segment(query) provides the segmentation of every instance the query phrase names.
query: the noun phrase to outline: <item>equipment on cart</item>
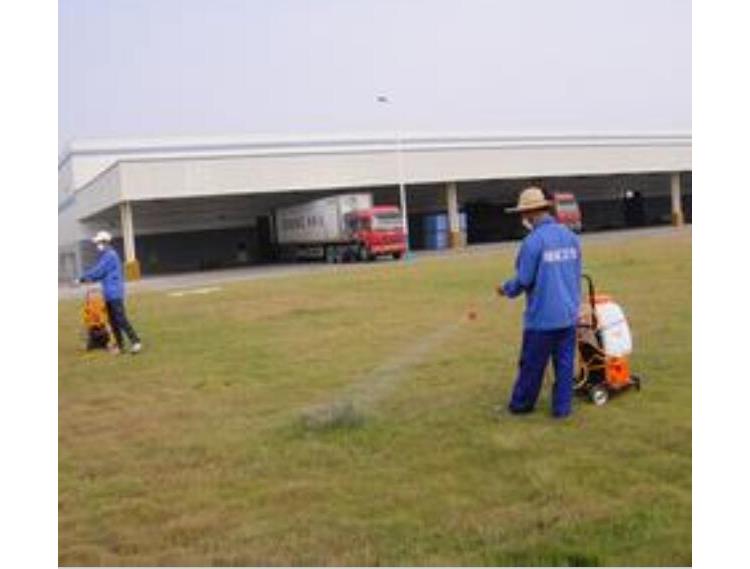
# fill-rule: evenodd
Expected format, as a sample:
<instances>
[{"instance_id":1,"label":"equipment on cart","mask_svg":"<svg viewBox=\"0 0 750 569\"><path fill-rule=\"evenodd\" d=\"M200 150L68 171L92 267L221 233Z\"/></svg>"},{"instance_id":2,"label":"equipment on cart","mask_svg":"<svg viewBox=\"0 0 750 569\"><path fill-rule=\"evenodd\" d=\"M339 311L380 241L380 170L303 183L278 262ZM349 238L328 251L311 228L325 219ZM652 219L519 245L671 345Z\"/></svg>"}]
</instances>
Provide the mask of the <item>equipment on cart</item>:
<instances>
[{"instance_id":1,"label":"equipment on cart","mask_svg":"<svg viewBox=\"0 0 750 569\"><path fill-rule=\"evenodd\" d=\"M611 394L622 391L632 386L639 390L641 386L641 378L631 372L629 356L632 352L632 338L629 326L622 308L607 295L596 294L593 279L588 275L582 275L588 286L587 297L581 308L577 330L577 351L578 361L575 386L577 392L587 395L594 404L600 406L607 402Z\"/></svg>"},{"instance_id":2,"label":"equipment on cart","mask_svg":"<svg viewBox=\"0 0 750 569\"><path fill-rule=\"evenodd\" d=\"M107 349L110 341L109 323L107 314L106 305L102 297L101 293L95 290L87 290L85 298L84 305L82 309L82 318L86 333L86 350L103 349Z\"/></svg>"}]
</instances>

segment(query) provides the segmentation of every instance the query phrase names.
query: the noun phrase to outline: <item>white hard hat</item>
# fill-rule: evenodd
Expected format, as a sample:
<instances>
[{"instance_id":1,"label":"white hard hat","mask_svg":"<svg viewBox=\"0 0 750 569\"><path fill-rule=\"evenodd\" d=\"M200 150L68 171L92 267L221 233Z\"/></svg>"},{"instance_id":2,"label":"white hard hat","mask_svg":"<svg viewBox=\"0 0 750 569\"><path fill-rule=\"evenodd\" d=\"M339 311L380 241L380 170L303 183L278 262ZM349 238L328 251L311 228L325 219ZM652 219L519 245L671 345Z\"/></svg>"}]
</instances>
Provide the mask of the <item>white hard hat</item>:
<instances>
[{"instance_id":1,"label":"white hard hat","mask_svg":"<svg viewBox=\"0 0 750 569\"><path fill-rule=\"evenodd\" d=\"M106 242L108 243L111 242L112 238L111 234L109 232L105 231L100 231L93 237L92 241L95 243Z\"/></svg>"}]
</instances>

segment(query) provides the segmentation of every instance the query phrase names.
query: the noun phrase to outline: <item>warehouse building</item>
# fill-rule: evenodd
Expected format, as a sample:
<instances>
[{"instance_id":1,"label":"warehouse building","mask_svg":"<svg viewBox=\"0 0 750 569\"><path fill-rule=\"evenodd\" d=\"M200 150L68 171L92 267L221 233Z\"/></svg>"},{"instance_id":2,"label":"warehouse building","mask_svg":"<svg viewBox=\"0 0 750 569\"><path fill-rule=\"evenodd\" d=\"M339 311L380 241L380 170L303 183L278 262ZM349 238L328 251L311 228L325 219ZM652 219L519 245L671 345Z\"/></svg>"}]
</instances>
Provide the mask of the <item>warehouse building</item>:
<instances>
[{"instance_id":1,"label":"warehouse building","mask_svg":"<svg viewBox=\"0 0 750 569\"><path fill-rule=\"evenodd\" d=\"M101 228L114 234L131 276L262 263L274 259L270 219L274 209L327 195L353 191L370 191L376 204L400 204L399 185L405 186L410 246L416 250L426 246L424 227L426 217L445 211L451 246L496 241L519 237L518 219L503 212L524 185L535 182L550 192L573 192L580 203L585 230L665 223L680 224L691 219L691 136L683 135L555 136L433 135L304 137L273 138L245 137L166 140L80 141L71 144L58 162L59 280L71 280L96 254L88 239Z\"/></svg>"}]
</instances>

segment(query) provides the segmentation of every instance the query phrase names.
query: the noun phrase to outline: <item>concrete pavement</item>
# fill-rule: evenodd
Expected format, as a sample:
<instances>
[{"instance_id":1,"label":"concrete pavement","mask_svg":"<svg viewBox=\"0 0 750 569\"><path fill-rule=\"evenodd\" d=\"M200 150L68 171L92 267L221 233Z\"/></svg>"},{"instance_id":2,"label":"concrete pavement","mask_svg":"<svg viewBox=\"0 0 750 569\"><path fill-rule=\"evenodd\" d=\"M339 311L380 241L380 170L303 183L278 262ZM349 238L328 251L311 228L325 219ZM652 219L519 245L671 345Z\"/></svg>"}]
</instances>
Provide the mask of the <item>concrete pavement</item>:
<instances>
[{"instance_id":1,"label":"concrete pavement","mask_svg":"<svg viewBox=\"0 0 750 569\"><path fill-rule=\"evenodd\" d=\"M220 270L193 272L159 276L148 276L138 281L127 284L129 295L150 291L172 291L197 287L211 287L234 282L266 278L276 278L296 275L355 270L368 270L380 263L394 263L389 259L382 259L375 263L353 263L338 265L331 265L320 262L292 263L260 265ZM435 251L420 251L412 253L408 262L419 262L426 259L452 259L460 256L493 254L499 251L518 247L518 241L504 241L506 242L473 245L460 249L450 249ZM638 229L620 230L582 234L583 243L611 240L625 240L670 234L677 231L690 232L692 227L675 228L670 226L663 226ZM68 284L60 284L58 288L58 300L80 297L82 293L81 288Z\"/></svg>"}]
</instances>

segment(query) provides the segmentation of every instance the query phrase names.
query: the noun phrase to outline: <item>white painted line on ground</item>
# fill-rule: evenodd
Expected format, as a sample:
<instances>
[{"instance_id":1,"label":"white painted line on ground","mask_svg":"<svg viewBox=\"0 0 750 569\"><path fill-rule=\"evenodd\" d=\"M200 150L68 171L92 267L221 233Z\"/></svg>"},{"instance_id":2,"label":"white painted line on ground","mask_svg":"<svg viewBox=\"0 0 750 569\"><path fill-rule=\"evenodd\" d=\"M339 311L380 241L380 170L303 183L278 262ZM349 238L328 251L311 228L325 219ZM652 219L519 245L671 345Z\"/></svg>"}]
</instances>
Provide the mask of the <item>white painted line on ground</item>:
<instances>
[{"instance_id":1,"label":"white painted line on ground","mask_svg":"<svg viewBox=\"0 0 750 569\"><path fill-rule=\"evenodd\" d=\"M174 297L181 297L186 295L195 294L206 294L217 291L221 290L221 287L206 287L194 289L184 290L168 293L169 296Z\"/></svg>"}]
</instances>

